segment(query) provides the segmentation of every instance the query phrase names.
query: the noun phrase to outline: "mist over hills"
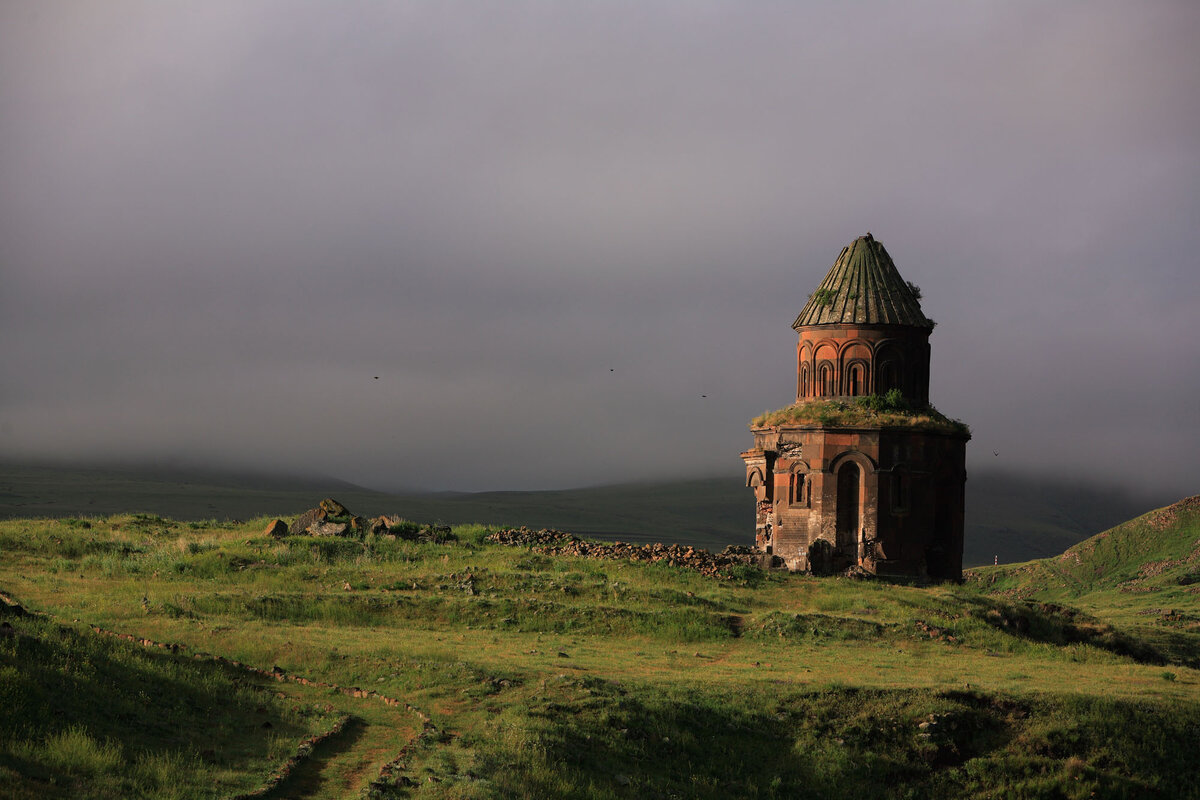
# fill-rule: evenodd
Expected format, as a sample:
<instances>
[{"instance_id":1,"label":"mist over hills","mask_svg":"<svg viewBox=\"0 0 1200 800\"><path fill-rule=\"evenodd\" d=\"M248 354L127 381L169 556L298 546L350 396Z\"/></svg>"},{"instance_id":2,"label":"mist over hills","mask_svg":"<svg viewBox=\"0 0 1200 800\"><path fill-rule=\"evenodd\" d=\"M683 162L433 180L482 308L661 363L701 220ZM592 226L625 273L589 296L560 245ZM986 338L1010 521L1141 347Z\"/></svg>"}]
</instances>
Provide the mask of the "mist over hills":
<instances>
[{"instance_id":1,"label":"mist over hills","mask_svg":"<svg viewBox=\"0 0 1200 800\"><path fill-rule=\"evenodd\" d=\"M173 465L64 466L4 464L0 466L0 518L94 516L136 511L178 519L246 519L258 516L297 514L331 494L360 515L399 514L413 520L557 528L597 538L689 544L710 549L753 542L753 503L739 476L611 485L566 490L459 493L385 493L331 478L275 475ZM1011 562L1056 555L1077 542L1149 510L1177 499L1101 484L1034 475L982 471L972 474L967 484L965 566Z\"/></svg>"}]
</instances>

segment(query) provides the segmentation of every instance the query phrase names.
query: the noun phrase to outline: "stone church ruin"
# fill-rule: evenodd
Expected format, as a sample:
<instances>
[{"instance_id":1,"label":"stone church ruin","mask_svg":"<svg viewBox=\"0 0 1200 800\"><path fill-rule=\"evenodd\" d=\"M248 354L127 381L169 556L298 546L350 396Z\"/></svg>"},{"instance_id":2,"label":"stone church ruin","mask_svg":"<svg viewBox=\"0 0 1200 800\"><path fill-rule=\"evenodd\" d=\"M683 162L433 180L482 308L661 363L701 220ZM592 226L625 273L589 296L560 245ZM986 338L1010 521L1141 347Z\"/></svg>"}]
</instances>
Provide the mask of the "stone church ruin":
<instances>
[{"instance_id":1,"label":"stone church ruin","mask_svg":"<svg viewBox=\"0 0 1200 800\"><path fill-rule=\"evenodd\" d=\"M746 480L756 497L756 547L794 569L826 573L856 568L875 574L918 579L961 580L964 519L965 446L970 437L967 426L943 416L929 405L930 334L936 324L922 313L919 288L902 278L883 245L868 233L845 247L792 326L798 332L796 400L792 405L753 420L754 447L740 454L746 465Z\"/></svg>"}]
</instances>

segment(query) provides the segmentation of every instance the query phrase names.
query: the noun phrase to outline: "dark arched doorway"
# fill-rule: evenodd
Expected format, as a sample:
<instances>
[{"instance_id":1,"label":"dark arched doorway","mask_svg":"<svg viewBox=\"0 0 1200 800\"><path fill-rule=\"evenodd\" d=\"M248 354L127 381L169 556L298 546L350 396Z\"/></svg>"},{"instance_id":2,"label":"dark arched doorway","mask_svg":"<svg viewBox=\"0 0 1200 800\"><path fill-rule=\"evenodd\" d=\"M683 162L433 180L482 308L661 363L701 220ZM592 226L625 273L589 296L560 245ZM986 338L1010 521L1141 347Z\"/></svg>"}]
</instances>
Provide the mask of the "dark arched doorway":
<instances>
[{"instance_id":1,"label":"dark arched doorway","mask_svg":"<svg viewBox=\"0 0 1200 800\"><path fill-rule=\"evenodd\" d=\"M849 461L839 469L837 483L837 543L839 550L846 552L857 543L860 524L860 503L861 469L855 462Z\"/></svg>"}]
</instances>

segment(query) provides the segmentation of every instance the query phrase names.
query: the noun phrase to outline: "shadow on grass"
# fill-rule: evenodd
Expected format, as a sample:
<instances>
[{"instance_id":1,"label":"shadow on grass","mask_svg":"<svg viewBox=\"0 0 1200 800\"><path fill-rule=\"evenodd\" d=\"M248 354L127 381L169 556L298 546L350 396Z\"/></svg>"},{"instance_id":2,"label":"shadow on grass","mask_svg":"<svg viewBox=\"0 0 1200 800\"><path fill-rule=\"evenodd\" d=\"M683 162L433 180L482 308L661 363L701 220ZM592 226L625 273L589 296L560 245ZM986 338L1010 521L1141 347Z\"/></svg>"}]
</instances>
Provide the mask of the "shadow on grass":
<instances>
[{"instance_id":1,"label":"shadow on grass","mask_svg":"<svg viewBox=\"0 0 1200 800\"><path fill-rule=\"evenodd\" d=\"M1197 656L1196 647L1200 642L1192 642L1189 649L1183 641L1174 643L1166 653L1150 641L1113 627L1079 610L1051 603L1034 603L1028 604L1010 603L980 596L962 596L961 600L966 604L972 617L1005 632L1028 640L1060 646L1072 644L1086 644L1145 664L1160 665L1170 662L1181 663L1194 662Z\"/></svg>"},{"instance_id":2,"label":"shadow on grass","mask_svg":"<svg viewBox=\"0 0 1200 800\"><path fill-rule=\"evenodd\" d=\"M71 777L107 787L101 794L112 796L151 796L183 786L211 788L213 773L264 773L272 767L266 723L277 736L301 739L307 732L301 721L270 695L247 688L244 675L216 664L204 663L52 623L36 617L6 615L11 627L0 642L0 761L34 784ZM106 753L105 767L96 769L93 749Z\"/></svg>"},{"instance_id":3,"label":"shadow on grass","mask_svg":"<svg viewBox=\"0 0 1200 800\"><path fill-rule=\"evenodd\" d=\"M865 690L834 686L815 692L747 690L732 696L728 693L623 687L595 679L564 681L528 707L525 720L505 720L524 735L474 743L481 775L500 796L614 798L619 797L762 798L959 798L989 790L999 798L1006 786L1028 797L1183 797L1200 782L1200 765L1187 758L1196 709L1071 697L1006 698L974 692L939 692L924 690ZM445 773L436 779L452 785L457 776Z\"/></svg>"}]
</instances>

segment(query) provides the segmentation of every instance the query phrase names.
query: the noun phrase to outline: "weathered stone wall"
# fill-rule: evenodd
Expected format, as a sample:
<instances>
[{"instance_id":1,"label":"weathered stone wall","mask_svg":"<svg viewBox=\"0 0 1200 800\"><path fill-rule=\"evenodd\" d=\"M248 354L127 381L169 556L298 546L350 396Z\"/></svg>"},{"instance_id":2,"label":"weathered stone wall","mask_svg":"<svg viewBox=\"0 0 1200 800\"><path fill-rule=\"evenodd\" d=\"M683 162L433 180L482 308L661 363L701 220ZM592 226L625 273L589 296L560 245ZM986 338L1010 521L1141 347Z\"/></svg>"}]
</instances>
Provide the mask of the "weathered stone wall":
<instances>
[{"instance_id":1,"label":"weathered stone wall","mask_svg":"<svg viewBox=\"0 0 1200 800\"><path fill-rule=\"evenodd\" d=\"M754 486L761 519L756 534L758 548L781 558L794 570L837 570L856 565L871 572L934 579L960 579L961 569L966 436L887 428L828 429L808 426L782 426L754 429L756 448L742 454L747 466L747 483ZM765 470L769 480L758 483Z\"/></svg>"}]
</instances>

